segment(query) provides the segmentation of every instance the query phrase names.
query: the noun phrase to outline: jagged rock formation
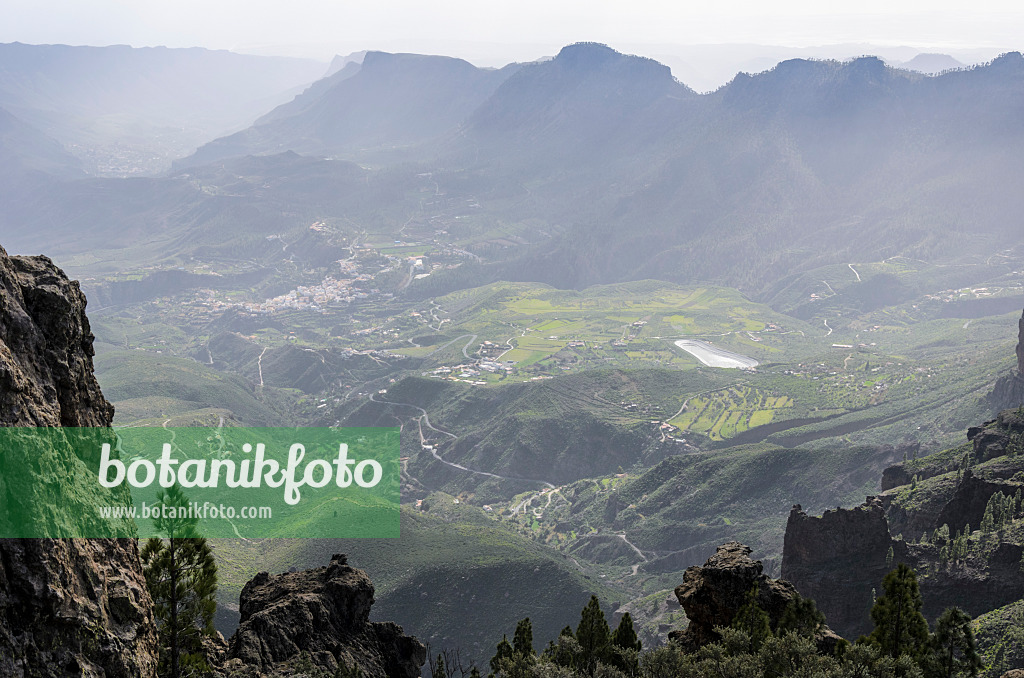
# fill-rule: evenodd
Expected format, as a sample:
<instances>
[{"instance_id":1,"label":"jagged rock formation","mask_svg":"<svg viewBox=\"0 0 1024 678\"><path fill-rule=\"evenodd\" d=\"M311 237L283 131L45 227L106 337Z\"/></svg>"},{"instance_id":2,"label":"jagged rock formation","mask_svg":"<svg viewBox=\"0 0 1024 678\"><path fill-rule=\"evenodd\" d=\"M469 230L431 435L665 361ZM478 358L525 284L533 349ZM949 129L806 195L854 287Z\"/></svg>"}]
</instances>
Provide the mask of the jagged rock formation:
<instances>
[{"instance_id":1,"label":"jagged rock formation","mask_svg":"<svg viewBox=\"0 0 1024 678\"><path fill-rule=\"evenodd\" d=\"M1019 575L1023 546L1013 531L975 535L968 554L950 563L948 540L968 527L972 533L980 527L993 495L1013 497L1024 488L1024 457L1014 454L1024 438L1024 418L1015 410L1006 410L991 421L968 431L970 446L894 466L883 475L884 492L859 507L825 512L821 517L809 517L795 506L789 518L783 548L782 576L791 581L803 595L814 598L832 626L849 638L870 631L871 591L879 591L886 572L902 561L919 573L926 617L933 620L946 608L955 605L976 616L1024 598L1024 579ZM966 457L973 457L972 467L961 469ZM948 526L949 536L941 537L935 531Z\"/></svg>"},{"instance_id":2,"label":"jagged rock formation","mask_svg":"<svg viewBox=\"0 0 1024 678\"><path fill-rule=\"evenodd\" d=\"M334 672L339 665L359 668L366 678L416 678L426 658L426 647L415 638L404 635L401 628L392 622L372 623L368 621L370 609L374 602L374 587L365 573L348 565L345 555L334 555L329 566L272 576L263 571L245 585L240 597L240 626L230 640L226 669L230 671L246 668L273 673L305 657L319 668Z\"/></svg>"},{"instance_id":3,"label":"jagged rock formation","mask_svg":"<svg viewBox=\"0 0 1024 678\"><path fill-rule=\"evenodd\" d=\"M142 573L135 539L0 539L0 676L105 676L109 678L139 678L155 676L157 642L151 602ZM45 257L11 257L0 247L0 426L110 426L114 409L103 397L92 370L92 335L84 312L86 301L79 288Z\"/></svg>"},{"instance_id":4,"label":"jagged rock formation","mask_svg":"<svg viewBox=\"0 0 1024 678\"><path fill-rule=\"evenodd\" d=\"M971 470L967 469L948 502L943 506L934 523L936 526L947 525L954 531L960 531L970 524L976 528L981 524L987 505L992 496L998 492L1011 496L1020 488L1020 484L976 477Z\"/></svg>"},{"instance_id":5,"label":"jagged rock formation","mask_svg":"<svg viewBox=\"0 0 1024 678\"><path fill-rule=\"evenodd\" d=\"M1005 455L1014 439L1024 433L1024 416L1014 410L1004 410L993 420L987 422L981 427L973 427L968 430L968 438L973 444L973 454L976 461L984 461Z\"/></svg>"},{"instance_id":6,"label":"jagged rock formation","mask_svg":"<svg viewBox=\"0 0 1024 678\"><path fill-rule=\"evenodd\" d=\"M844 636L854 638L870 630L871 590L879 586L890 566L886 563L888 551L903 544L892 539L882 504L877 498L869 497L866 503L858 508L828 510L820 518L810 517L797 505L792 508L787 524L783 548L782 577L793 583L802 595L814 599L831 626Z\"/></svg>"},{"instance_id":7,"label":"jagged rock formation","mask_svg":"<svg viewBox=\"0 0 1024 678\"><path fill-rule=\"evenodd\" d=\"M686 630L672 632L669 636L691 650L720 639L714 627L726 627L730 625L739 609L743 606L747 594L756 584L758 588L758 605L768 613L773 628L777 625L787 605L798 592L791 582L780 579L773 579L764 574L761 561L754 561L749 556L752 550L739 542L729 542L720 546L702 567L692 566L685 571L683 583L675 589L675 593L689 620ZM818 645L830 651L840 639L827 627L819 633Z\"/></svg>"},{"instance_id":8,"label":"jagged rock formation","mask_svg":"<svg viewBox=\"0 0 1024 678\"><path fill-rule=\"evenodd\" d=\"M919 572L925 616L933 620L947 607L956 605L975 617L1024 598L1024 579L1019 575L1024 545L1014 530L993 529L977 534L994 495L1013 498L1024 489L1024 416L1019 405L1024 402L1024 316L1019 323L1018 372L1000 379L989 400L1011 406L992 420L967 430L968 445L888 467L881 478L883 493L859 507L826 512L820 517L809 517L797 506L791 511L784 540L782 576L791 581L803 595L814 598L832 626L849 638L870 631L871 592L878 590L887 571L902 561ZM951 544L961 531L975 534L953 559Z\"/></svg>"},{"instance_id":9,"label":"jagged rock formation","mask_svg":"<svg viewBox=\"0 0 1024 678\"><path fill-rule=\"evenodd\" d=\"M9 257L0 246L0 399L0 410L5 426L109 426L113 416L113 407L103 397L92 370L93 338L84 312L86 300L77 282L71 281L46 257Z\"/></svg>"},{"instance_id":10,"label":"jagged rock formation","mask_svg":"<svg viewBox=\"0 0 1024 678\"><path fill-rule=\"evenodd\" d=\"M1016 348L1017 369L1015 373L1000 378L996 383L988 399L996 409L1014 408L1024 404L1024 315L1022 315L1019 326L1018 344Z\"/></svg>"},{"instance_id":11,"label":"jagged rock formation","mask_svg":"<svg viewBox=\"0 0 1024 678\"><path fill-rule=\"evenodd\" d=\"M1018 362L1018 375L1024 375L1024 313L1022 313L1022 317L1019 322L1019 327L1018 344L1016 348L1016 354Z\"/></svg>"},{"instance_id":12,"label":"jagged rock formation","mask_svg":"<svg viewBox=\"0 0 1024 678\"><path fill-rule=\"evenodd\" d=\"M1020 578L1021 545L1004 542L993 548L986 561L970 561L960 566L939 567L941 544L908 543L891 535L885 512L885 498L870 497L864 506L828 511L820 517L812 517L794 508L787 525L783 554L782 575L793 583L801 594L814 599L832 626L847 638L856 637L871 630L870 611L873 591L880 592L885 573L903 561L920 574L925 616L934 621L945 608L955 605L975 616L1024 597L1024 580ZM979 502L967 489L954 501L974 512ZM986 501L991 492L984 488ZM968 489L975 484L964 484Z\"/></svg>"}]
</instances>

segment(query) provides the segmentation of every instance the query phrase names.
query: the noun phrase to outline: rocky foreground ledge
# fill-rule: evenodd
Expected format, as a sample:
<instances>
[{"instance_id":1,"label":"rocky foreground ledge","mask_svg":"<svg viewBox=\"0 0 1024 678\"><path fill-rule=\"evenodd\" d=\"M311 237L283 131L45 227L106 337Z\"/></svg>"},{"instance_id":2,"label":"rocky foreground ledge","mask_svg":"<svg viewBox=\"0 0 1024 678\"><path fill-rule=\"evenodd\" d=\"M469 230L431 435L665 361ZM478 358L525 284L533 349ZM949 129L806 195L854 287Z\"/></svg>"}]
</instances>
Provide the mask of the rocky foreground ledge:
<instances>
[{"instance_id":1,"label":"rocky foreground ledge","mask_svg":"<svg viewBox=\"0 0 1024 678\"><path fill-rule=\"evenodd\" d=\"M152 600L145 585L136 539L0 539L0 677L156 678L158 643ZM340 666L358 668L363 678L415 678L425 660L426 648L395 624L368 622L374 589L366 573L348 566L344 556L335 556L328 567L273 576L263 572L246 585L241 596L241 625L226 648L222 637L208 643L207 651L217 674L245 676L289 675L299 663L332 672ZM0 246L0 426L73 427L110 427L114 408L103 396L93 373L93 338L85 312L86 300L79 287L46 257L10 257ZM26 466L26 473L38 473L37 467L59 462L75 464L81 460L41 458ZM20 450L22 454L54 457L62 454L58 449ZM88 515L90 508L84 504L65 513Z\"/></svg>"},{"instance_id":2,"label":"rocky foreground ledge","mask_svg":"<svg viewBox=\"0 0 1024 678\"><path fill-rule=\"evenodd\" d=\"M309 662L319 669L333 673L340 667L352 668L358 666L363 676L370 678L416 678L426 658L426 647L414 637L404 635L401 627L391 622L369 623L369 613L374 601L374 587L364 571L348 566L346 555L334 555L328 566L305 571L285 573L273 576L263 571L245 585L240 596L240 626L230 640L225 671L231 675L253 675L284 672L299 662Z\"/></svg>"},{"instance_id":3,"label":"rocky foreground ledge","mask_svg":"<svg viewBox=\"0 0 1024 678\"><path fill-rule=\"evenodd\" d=\"M70 676L121 678L147 678L156 674L157 639L150 598L139 561L137 542L133 539L0 539L0 676ZM77 283L70 280L47 257L10 257L0 246L0 426L110 426L114 409L103 397L93 373L93 338L85 312L86 300ZM26 465L26 473L37 473L39 464Z\"/></svg>"}]
</instances>

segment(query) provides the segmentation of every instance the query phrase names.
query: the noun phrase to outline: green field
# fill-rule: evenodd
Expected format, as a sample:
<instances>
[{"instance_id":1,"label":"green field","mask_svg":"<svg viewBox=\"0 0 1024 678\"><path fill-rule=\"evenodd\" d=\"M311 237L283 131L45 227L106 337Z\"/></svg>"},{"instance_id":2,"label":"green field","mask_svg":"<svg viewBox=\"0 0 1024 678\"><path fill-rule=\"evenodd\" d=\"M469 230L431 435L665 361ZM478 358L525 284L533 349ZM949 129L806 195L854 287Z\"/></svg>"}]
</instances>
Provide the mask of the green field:
<instances>
[{"instance_id":1,"label":"green field","mask_svg":"<svg viewBox=\"0 0 1024 678\"><path fill-rule=\"evenodd\" d=\"M787 409L793 408L793 400L787 396L773 394L745 386L734 386L724 390L690 399L685 410L669 422L684 431L703 433L713 440L723 440L748 429L770 423L777 417L784 417Z\"/></svg>"}]
</instances>

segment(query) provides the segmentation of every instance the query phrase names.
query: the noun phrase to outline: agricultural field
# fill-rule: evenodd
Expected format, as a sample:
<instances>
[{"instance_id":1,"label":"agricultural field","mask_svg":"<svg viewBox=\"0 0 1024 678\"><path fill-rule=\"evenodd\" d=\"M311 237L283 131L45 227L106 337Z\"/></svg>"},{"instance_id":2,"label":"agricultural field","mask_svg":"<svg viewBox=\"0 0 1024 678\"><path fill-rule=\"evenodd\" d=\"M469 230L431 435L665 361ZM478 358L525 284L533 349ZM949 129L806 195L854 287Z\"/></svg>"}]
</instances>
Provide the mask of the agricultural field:
<instances>
[{"instance_id":1,"label":"agricultural field","mask_svg":"<svg viewBox=\"0 0 1024 678\"><path fill-rule=\"evenodd\" d=\"M734 386L688 400L679 415L667 422L683 431L702 433L714 440L728 439L738 433L770 423L777 417L784 417L787 409L792 411L794 400L786 395L778 395L748 386Z\"/></svg>"}]
</instances>

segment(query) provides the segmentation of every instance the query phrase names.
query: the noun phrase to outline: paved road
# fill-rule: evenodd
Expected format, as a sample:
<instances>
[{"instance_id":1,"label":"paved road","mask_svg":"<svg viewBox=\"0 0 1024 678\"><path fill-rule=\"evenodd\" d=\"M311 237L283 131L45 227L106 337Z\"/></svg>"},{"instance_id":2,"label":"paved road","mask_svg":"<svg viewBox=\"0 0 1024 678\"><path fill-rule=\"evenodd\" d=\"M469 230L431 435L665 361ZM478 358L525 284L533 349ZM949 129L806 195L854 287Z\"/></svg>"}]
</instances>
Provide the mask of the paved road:
<instances>
[{"instance_id":1,"label":"paved road","mask_svg":"<svg viewBox=\"0 0 1024 678\"><path fill-rule=\"evenodd\" d=\"M556 486L546 481L497 474L470 468L463 465L448 461L439 455L432 445L429 450L435 459L448 466L466 472L495 478L503 480L542 484L554 490ZM421 447L427 444L427 438L423 435L423 426L431 430L456 440L459 436L435 427L430 423L428 413L422 408L413 404L378 399L376 394L370 394L371 401L383 404L403 406L413 408L421 413L420 417L415 418L420 423L419 432Z\"/></svg>"}]
</instances>

